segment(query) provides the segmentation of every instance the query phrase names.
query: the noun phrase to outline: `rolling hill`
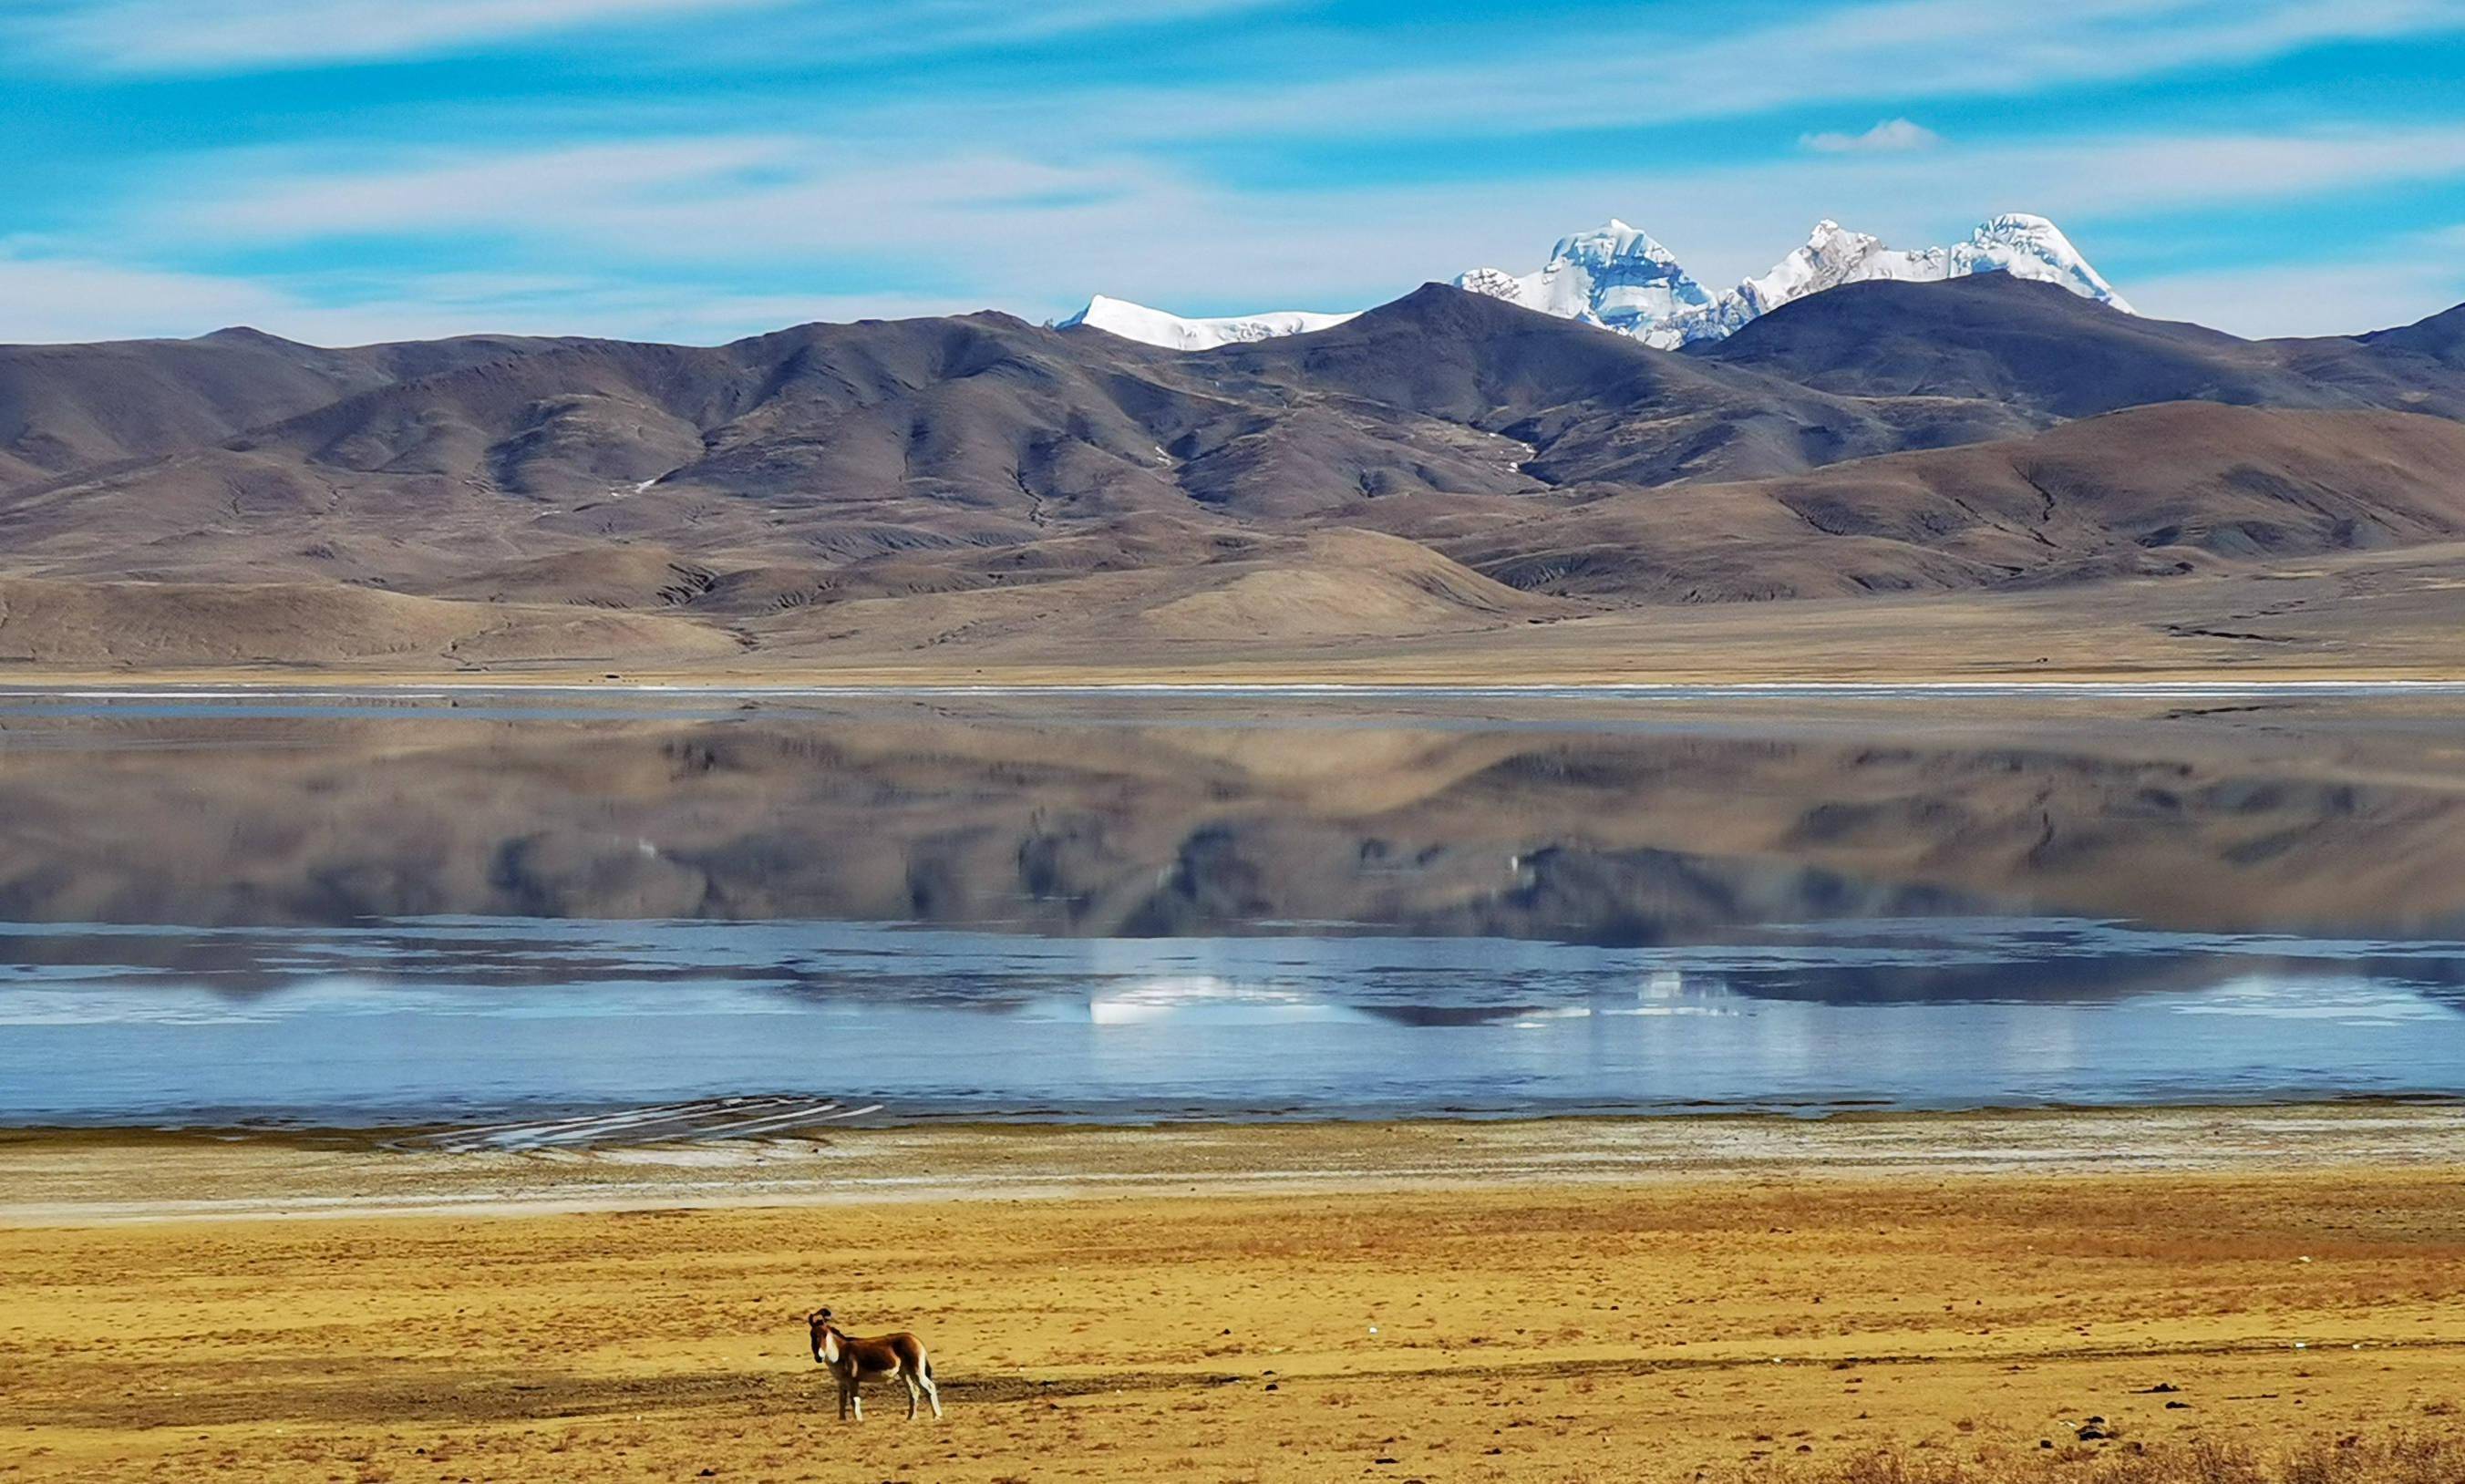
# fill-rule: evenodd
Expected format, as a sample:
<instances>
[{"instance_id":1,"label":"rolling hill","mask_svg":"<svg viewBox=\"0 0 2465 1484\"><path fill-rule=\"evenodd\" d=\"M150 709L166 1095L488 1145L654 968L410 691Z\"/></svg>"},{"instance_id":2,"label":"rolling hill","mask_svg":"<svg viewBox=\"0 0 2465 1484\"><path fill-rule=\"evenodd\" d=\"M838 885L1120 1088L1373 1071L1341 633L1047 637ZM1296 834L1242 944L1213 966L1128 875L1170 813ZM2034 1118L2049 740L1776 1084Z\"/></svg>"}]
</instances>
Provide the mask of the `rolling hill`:
<instances>
[{"instance_id":1,"label":"rolling hill","mask_svg":"<svg viewBox=\"0 0 2465 1484\"><path fill-rule=\"evenodd\" d=\"M976 652L1033 656L1040 641L1211 646L1224 653L1416 635L1478 635L1665 606L2189 580L2465 541L2465 308L2396 331L2271 343L2135 317L2049 284L1985 273L1937 283L1854 282L1782 305L1726 339L1679 353L1437 284L1326 329L1189 353L995 315L800 326L717 347L487 337L327 351L236 329L192 341L0 349L0 660L34 667L273 664L952 664Z\"/></svg>"}]
</instances>

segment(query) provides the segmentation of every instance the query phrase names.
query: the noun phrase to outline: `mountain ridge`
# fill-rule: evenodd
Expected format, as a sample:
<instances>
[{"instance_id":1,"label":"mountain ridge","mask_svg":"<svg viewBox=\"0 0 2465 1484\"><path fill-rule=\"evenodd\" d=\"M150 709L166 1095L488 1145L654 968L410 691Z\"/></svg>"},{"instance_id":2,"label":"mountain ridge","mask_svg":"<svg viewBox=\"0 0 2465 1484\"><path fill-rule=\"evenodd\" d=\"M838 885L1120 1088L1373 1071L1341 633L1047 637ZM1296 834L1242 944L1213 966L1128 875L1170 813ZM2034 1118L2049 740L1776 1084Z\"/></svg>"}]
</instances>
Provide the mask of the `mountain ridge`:
<instances>
[{"instance_id":1,"label":"mountain ridge","mask_svg":"<svg viewBox=\"0 0 2465 1484\"><path fill-rule=\"evenodd\" d=\"M2263 343L2126 314L2056 286L2001 275L1847 284L1788 302L1727 338L1679 352L1435 283L1323 330L1183 353L997 314L795 326L714 347L508 337L329 351L236 331L188 342L0 350L11 433L0 441L0 578L49 619L40 664L151 656L364 663L396 653L375 637L398 614L414 649L545 663L564 647L702 664L739 655L1010 652L1139 633L1173 643L1329 644L1350 635L1477 634L1669 605L2173 581L2465 541L2445 471L2465 465L2465 310L2366 335ZM558 607L660 618L659 625L553 624Z\"/></svg>"},{"instance_id":2,"label":"mountain ridge","mask_svg":"<svg viewBox=\"0 0 2465 1484\"><path fill-rule=\"evenodd\" d=\"M1454 287L1639 340L1656 348L1673 349L1721 340L1788 303L1847 284L1870 281L1939 282L1993 271L2056 286L2125 313L2136 313L2051 219L2008 211L1986 219L1960 244L1909 251L1893 250L1872 234L1848 231L1829 218L1817 222L1806 242L1783 256L1772 268L1717 295L1704 288L1651 233L1613 217L1598 227L1560 237L1542 268L1521 275L1491 267L1470 269L1451 280ZM1357 315L1280 312L1192 320L1099 294L1059 327L1090 327L1166 349L1193 351L1330 328Z\"/></svg>"}]
</instances>

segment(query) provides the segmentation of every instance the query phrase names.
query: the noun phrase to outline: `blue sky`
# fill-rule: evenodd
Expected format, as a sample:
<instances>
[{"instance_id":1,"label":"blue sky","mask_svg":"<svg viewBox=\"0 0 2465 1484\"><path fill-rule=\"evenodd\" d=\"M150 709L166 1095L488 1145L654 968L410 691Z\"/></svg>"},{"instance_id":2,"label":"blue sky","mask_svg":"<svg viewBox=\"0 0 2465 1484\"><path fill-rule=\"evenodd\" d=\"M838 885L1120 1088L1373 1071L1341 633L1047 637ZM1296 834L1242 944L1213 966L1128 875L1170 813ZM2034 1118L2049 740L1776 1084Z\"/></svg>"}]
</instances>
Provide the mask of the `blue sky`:
<instances>
[{"instance_id":1,"label":"blue sky","mask_svg":"<svg viewBox=\"0 0 2465 1484\"><path fill-rule=\"evenodd\" d=\"M1271 0L944 0L863 4L740 0L0 0L0 341L192 334L238 321L326 344L489 329L715 342L796 321L995 307L1044 319L1102 291L1187 313L1362 307L1478 264L1528 271L1558 235L1614 215L1648 229L1716 289L1767 267L1826 215L1905 247L1950 240L2001 210L2050 214L2141 310L2253 334L2340 333L2409 321L2465 299L2465 0L2125 0L1679 4L1275 3Z\"/></svg>"}]
</instances>

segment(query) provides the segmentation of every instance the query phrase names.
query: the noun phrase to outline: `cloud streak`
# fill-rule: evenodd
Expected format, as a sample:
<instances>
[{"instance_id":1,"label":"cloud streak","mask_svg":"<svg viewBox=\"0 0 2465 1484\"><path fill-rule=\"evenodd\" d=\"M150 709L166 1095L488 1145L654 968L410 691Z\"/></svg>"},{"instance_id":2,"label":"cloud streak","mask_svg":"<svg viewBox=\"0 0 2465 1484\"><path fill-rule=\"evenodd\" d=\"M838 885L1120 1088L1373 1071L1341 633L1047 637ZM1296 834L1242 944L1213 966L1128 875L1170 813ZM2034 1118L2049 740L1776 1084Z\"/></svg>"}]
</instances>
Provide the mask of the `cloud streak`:
<instances>
[{"instance_id":1,"label":"cloud streak","mask_svg":"<svg viewBox=\"0 0 2465 1484\"><path fill-rule=\"evenodd\" d=\"M1863 133L1821 132L1803 135L1800 142L1803 146L1820 153L1892 153L1929 149L1943 143L1940 135L1905 118L1896 118L1878 122Z\"/></svg>"},{"instance_id":2,"label":"cloud streak","mask_svg":"<svg viewBox=\"0 0 2465 1484\"><path fill-rule=\"evenodd\" d=\"M588 30L637 29L733 12L723 33L695 38L696 49L732 55L740 63L795 61L809 64L1002 45L1128 26L1153 26L1228 11L1255 9L1268 0L1058 0L1030 5L1008 0L909 0L896 5L799 5L796 0L50 0L14 23L16 36L60 60L110 72L143 75L226 73L372 63L471 52Z\"/></svg>"},{"instance_id":3,"label":"cloud streak","mask_svg":"<svg viewBox=\"0 0 2465 1484\"><path fill-rule=\"evenodd\" d=\"M774 5L778 0L101 0L98 3L56 5L25 25L34 38L63 55L113 70L140 73L195 72L379 60L451 52L486 44L595 26L633 23L697 12Z\"/></svg>"},{"instance_id":4,"label":"cloud streak","mask_svg":"<svg viewBox=\"0 0 2465 1484\"><path fill-rule=\"evenodd\" d=\"M2234 326L2238 333L2270 337L2337 336L2407 324L2465 299L2465 271L2452 257L2427 253L2402 255L2365 255L2332 263L2261 266L2163 276L2140 281L2132 289L2136 308L2150 317Z\"/></svg>"},{"instance_id":5,"label":"cloud streak","mask_svg":"<svg viewBox=\"0 0 2465 1484\"><path fill-rule=\"evenodd\" d=\"M1543 134L1575 127L1651 126L1865 100L2024 96L2068 85L2118 83L2196 68L2246 65L2325 44L2465 31L2465 5L2455 0L2085 0L2056 9L1983 5L1967 0L1892 0L1833 10L1756 29L1673 41L1655 15L1625 27L1606 22L1566 40L1552 32L1536 44L1504 43L1478 57L1438 66L1400 61L1367 70L1344 69L1307 81L1175 78L1171 85L1091 93L1075 100L1061 127L1066 138L1394 137L1426 134Z\"/></svg>"},{"instance_id":6,"label":"cloud streak","mask_svg":"<svg viewBox=\"0 0 2465 1484\"><path fill-rule=\"evenodd\" d=\"M2052 214L2137 298L2140 279L2196 276L2217 243L2238 267L2298 250L2272 233L2300 202L2335 207L2328 249L2391 275L2354 211L2386 211L2385 240L2465 177L2465 103L2431 97L2386 108L2364 89L2287 91L2286 77L2341 77L2321 46L2382 44L2377 66L2465 53L2465 0L2091 0L2034 13L1956 0L1846 0L1732 31L1671 27L1669 6L1620 7L1576 28L1375 20L1294 0L923 0L889 7L793 0L23 0L0 21L0 85L25 84L42 128L0 166L51 179L49 202L11 199L24 232L0 287L0 321L60 327L68 311L32 301L56 281L103 332L279 314L326 335L399 314L406 334L433 327L411 284L460 329L479 323L711 337L762 327L748 317L991 305L1040 318L1101 290L1192 313L1361 306L1480 262L1532 267L1553 236L1613 213L1647 226L1711 284L1764 271L1821 215L1909 246L1950 239L1996 210ZM43 137L100 142L98 167L53 168ZM156 316L121 314L112 277L165 306ZM362 63L473 57L362 78ZM50 125L83 101L82 130ZM2236 235L2233 214L2273 226Z\"/></svg>"},{"instance_id":7,"label":"cloud streak","mask_svg":"<svg viewBox=\"0 0 2465 1484\"><path fill-rule=\"evenodd\" d=\"M0 343L37 343L193 336L215 328L244 324L301 342L333 345L492 332L561 336L583 324L632 338L708 344L805 321L956 314L983 307L973 300L935 294L753 293L713 283L652 284L626 276L437 274L390 282L383 294L334 296L329 286L210 274L171 272L87 256L48 255L20 244L0 244Z\"/></svg>"},{"instance_id":8,"label":"cloud streak","mask_svg":"<svg viewBox=\"0 0 2465 1484\"><path fill-rule=\"evenodd\" d=\"M1821 214L1909 243L1958 231L1998 209L2039 210L2074 225L2219 204L2287 201L2381 183L2465 178L2465 132L2419 128L2285 138L2248 134L2117 137L1924 151L1864 150L1748 166L1678 166L1513 181L1471 200L1455 185L1321 192L1240 189L1130 155L1066 164L988 150L898 159L786 135L666 138L501 153L421 153L354 171L319 168L281 155L233 155L200 174L214 189L157 210L158 231L234 246L292 245L337 237L446 235L526 242L538 256L667 264L801 260L821 268L882 265L1040 314L1094 289L1187 304L1194 292L1231 302L1270 298L1338 309L1484 261L1521 262L1559 231L1615 212L1643 222L1712 282L1764 270Z\"/></svg>"}]
</instances>

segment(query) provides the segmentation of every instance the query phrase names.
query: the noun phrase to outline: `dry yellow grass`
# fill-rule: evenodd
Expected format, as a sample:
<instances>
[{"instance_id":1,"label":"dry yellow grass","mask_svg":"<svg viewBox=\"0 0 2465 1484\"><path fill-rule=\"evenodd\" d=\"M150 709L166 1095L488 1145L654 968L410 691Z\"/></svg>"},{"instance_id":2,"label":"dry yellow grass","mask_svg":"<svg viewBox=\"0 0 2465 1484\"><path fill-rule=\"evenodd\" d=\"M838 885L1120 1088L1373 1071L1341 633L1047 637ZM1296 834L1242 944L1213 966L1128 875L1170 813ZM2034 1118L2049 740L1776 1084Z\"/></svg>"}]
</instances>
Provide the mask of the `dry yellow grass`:
<instances>
[{"instance_id":1,"label":"dry yellow grass","mask_svg":"<svg viewBox=\"0 0 2465 1484\"><path fill-rule=\"evenodd\" d=\"M2465 1476L2465 1442L2442 1432L2425 1431L2369 1438L2358 1434L2297 1440L2272 1448L2205 1442L2107 1452L2077 1447L1988 1464L1937 1461L1895 1449L1821 1469L1779 1469L1744 1474L1756 1484L2452 1484Z\"/></svg>"},{"instance_id":2,"label":"dry yellow grass","mask_svg":"<svg viewBox=\"0 0 2465 1484\"><path fill-rule=\"evenodd\" d=\"M339 679L395 685L443 679L604 683L604 676L691 684L1089 684L1147 682L1536 684L2202 679L2450 680L2465 677L2465 543L2348 554L2262 571L1952 594L1654 606L1545 622L1547 600L1447 589L1452 574L1412 565L1344 586L1340 562L1284 571L1255 588L1211 590L1193 608L1106 607L1105 589L1062 583L848 602L722 630L665 614L574 612L566 632L544 624L540 608L433 603L422 612L463 615L439 632L338 651L284 639L278 623L256 649L215 643L129 645L92 624L33 649L0 641L0 682L28 683ZM1478 622L1412 630L1432 587ZM1149 576L1131 584L1143 600L1171 606L1171 585ZM1281 615L1274 632L1253 631L1260 607ZM455 637L474 626L492 631L486 643ZM1333 584L1348 604L1320 603Z\"/></svg>"},{"instance_id":3,"label":"dry yellow grass","mask_svg":"<svg viewBox=\"0 0 2465 1484\"><path fill-rule=\"evenodd\" d=\"M1996 1484L2034 1478L2124 1484L2324 1484L2455 1477L2453 1453L2401 1439L2453 1433L2465 1402L2465 1189L2453 1166L1983 1176L1921 1165L1897 1174L1690 1174L1645 1184L1568 1184L1540 1175L1463 1189L1349 1184L1243 1194L1217 1172L1195 1190L1012 1201L987 1194L817 1206L491 1213L0 1229L0 1335L11 1361L0 1419L0 1478L515 1479L690 1478L1638 1480L1778 1476L1835 1484ZM951 1415L910 1428L885 1395L861 1428L837 1425L797 1316L825 1300L858 1329L914 1327L931 1342ZM245 1150L220 1164L226 1195L251 1165ZM148 1158L143 1141L116 1146L133 1172ZM1034 1159L1015 1134L995 1163Z\"/></svg>"}]
</instances>

